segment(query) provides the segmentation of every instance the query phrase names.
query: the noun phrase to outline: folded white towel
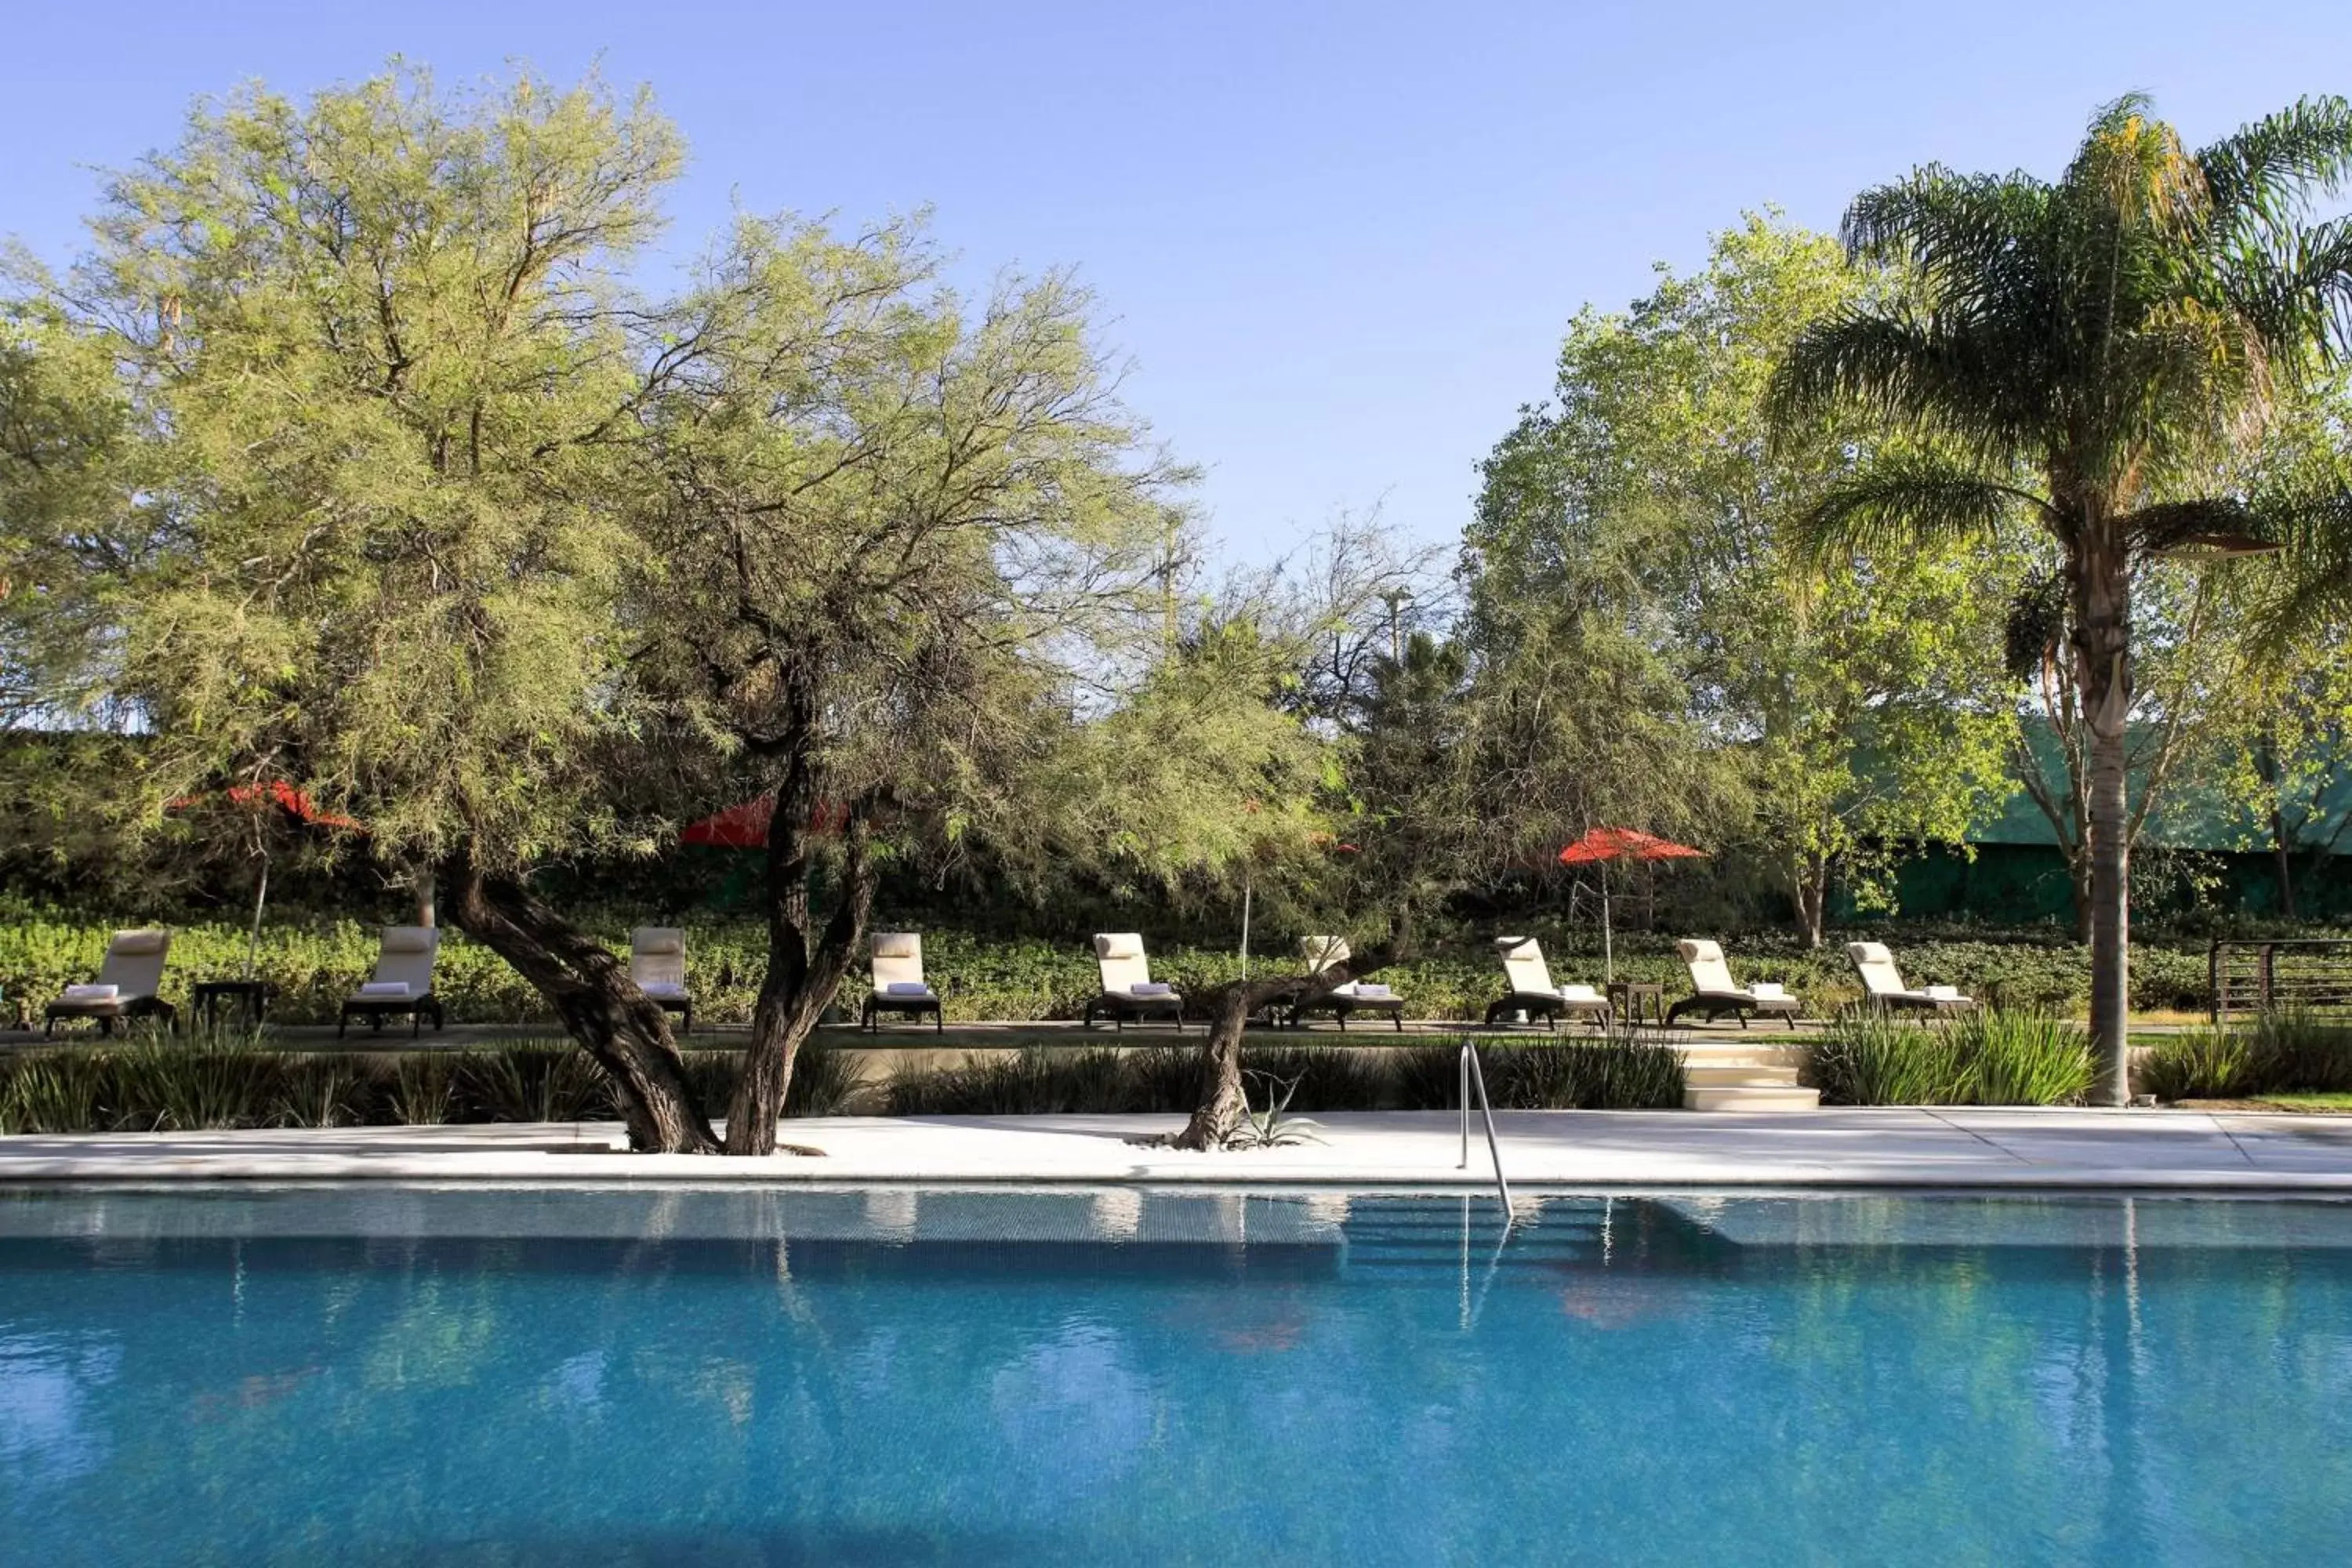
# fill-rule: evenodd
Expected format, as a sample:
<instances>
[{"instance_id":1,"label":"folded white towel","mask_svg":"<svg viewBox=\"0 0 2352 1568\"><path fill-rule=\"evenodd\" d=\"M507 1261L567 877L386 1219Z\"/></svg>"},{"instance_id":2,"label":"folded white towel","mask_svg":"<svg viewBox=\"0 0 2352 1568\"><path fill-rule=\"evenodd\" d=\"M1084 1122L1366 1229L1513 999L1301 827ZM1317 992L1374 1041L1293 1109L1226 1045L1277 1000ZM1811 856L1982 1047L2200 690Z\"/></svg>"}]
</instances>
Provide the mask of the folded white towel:
<instances>
[{"instance_id":1,"label":"folded white towel","mask_svg":"<svg viewBox=\"0 0 2352 1568\"><path fill-rule=\"evenodd\" d=\"M681 984L671 982L646 982L640 984L641 991L649 997L681 998L686 994L685 987Z\"/></svg>"},{"instance_id":2,"label":"folded white towel","mask_svg":"<svg viewBox=\"0 0 2352 1568\"><path fill-rule=\"evenodd\" d=\"M1749 994L1757 998L1776 1000L1788 999L1789 994L1780 983L1759 982L1750 984Z\"/></svg>"},{"instance_id":3,"label":"folded white towel","mask_svg":"<svg viewBox=\"0 0 2352 1568\"><path fill-rule=\"evenodd\" d=\"M77 1002L98 1002L117 1000L119 995L119 987L111 984L79 984L66 985L63 994L64 1000Z\"/></svg>"},{"instance_id":4,"label":"folded white towel","mask_svg":"<svg viewBox=\"0 0 2352 1568\"><path fill-rule=\"evenodd\" d=\"M932 994L926 984L915 982L890 982L885 988L887 995L904 997L929 997Z\"/></svg>"},{"instance_id":5,"label":"folded white towel","mask_svg":"<svg viewBox=\"0 0 2352 1568\"><path fill-rule=\"evenodd\" d=\"M1172 994L1172 985L1166 983L1149 982L1136 984L1130 986L1130 994L1137 996L1166 996Z\"/></svg>"},{"instance_id":6,"label":"folded white towel","mask_svg":"<svg viewBox=\"0 0 2352 1568\"><path fill-rule=\"evenodd\" d=\"M1965 999L1957 987L1948 984L1929 984L1925 989L1925 994L1932 1000L1960 1000Z\"/></svg>"},{"instance_id":7,"label":"folded white towel","mask_svg":"<svg viewBox=\"0 0 2352 1568\"><path fill-rule=\"evenodd\" d=\"M1354 987L1354 994L1360 998L1370 999L1390 999L1394 994L1387 984L1357 983Z\"/></svg>"},{"instance_id":8,"label":"folded white towel","mask_svg":"<svg viewBox=\"0 0 2352 1568\"><path fill-rule=\"evenodd\" d=\"M1559 986L1559 993L1563 1000L1573 1002L1597 1002L1601 1000L1599 993L1590 984L1570 984Z\"/></svg>"},{"instance_id":9,"label":"folded white towel","mask_svg":"<svg viewBox=\"0 0 2352 1568\"><path fill-rule=\"evenodd\" d=\"M410 987L407 983L392 981L382 982L371 981L362 984L359 989L359 994L364 997L404 997L410 994Z\"/></svg>"}]
</instances>

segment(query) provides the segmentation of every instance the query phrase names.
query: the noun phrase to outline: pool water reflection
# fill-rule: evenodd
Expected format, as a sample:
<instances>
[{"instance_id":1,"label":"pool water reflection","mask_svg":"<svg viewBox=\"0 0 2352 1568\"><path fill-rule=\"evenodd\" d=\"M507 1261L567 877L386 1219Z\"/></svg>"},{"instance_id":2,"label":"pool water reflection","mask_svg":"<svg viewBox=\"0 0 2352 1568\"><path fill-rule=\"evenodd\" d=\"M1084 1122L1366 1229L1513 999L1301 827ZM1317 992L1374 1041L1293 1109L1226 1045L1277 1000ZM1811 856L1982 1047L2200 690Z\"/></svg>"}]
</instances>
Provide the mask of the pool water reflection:
<instances>
[{"instance_id":1,"label":"pool water reflection","mask_svg":"<svg viewBox=\"0 0 2352 1568\"><path fill-rule=\"evenodd\" d=\"M1505 1239L1489 1201L1317 1194L375 1190L0 1194L0 1562L811 1563L2207 1562L2336 1560L2352 1517L2352 1205L2072 1197L1543 1198Z\"/></svg>"}]
</instances>

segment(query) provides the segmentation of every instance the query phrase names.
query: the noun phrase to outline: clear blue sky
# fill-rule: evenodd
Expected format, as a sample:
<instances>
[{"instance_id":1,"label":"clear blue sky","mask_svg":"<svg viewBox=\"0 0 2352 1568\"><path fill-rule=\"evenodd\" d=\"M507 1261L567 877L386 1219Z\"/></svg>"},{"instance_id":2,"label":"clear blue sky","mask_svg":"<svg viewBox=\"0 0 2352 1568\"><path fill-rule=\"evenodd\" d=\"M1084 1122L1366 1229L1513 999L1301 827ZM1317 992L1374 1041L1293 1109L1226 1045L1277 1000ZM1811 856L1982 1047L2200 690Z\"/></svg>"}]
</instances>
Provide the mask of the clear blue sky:
<instances>
[{"instance_id":1,"label":"clear blue sky","mask_svg":"<svg viewBox=\"0 0 2352 1568\"><path fill-rule=\"evenodd\" d=\"M1687 267L1743 209L1774 202L1801 222L1831 226L1853 192L1924 161L2054 173L2095 104L2137 87L2198 141L2309 92L2352 91L2352 4L2340 0L2222 5L2170 0L1947 0L1942 4L946 4L446 3L14 3L0 37L0 226L55 260L72 250L97 175L172 139L189 100L256 77L292 92L364 75L398 51L455 81L522 61L562 79L598 58L616 84L650 83L692 142L672 249L693 250L731 203L861 217L932 203L940 235L979 277L1003 265L1075 265L1100 295L1111 341L1136 362L1129 395L1181 455L1209 470L1200 500L1232 550L1262 559L1341 509L1383 502L1391 519L1434 540L1454 537L1465 519L1475 464L1525 402L1545 395L1562 325L1587 300L1613 308L1644 290L1654 259Z\"/></svg>"}]
</instances>

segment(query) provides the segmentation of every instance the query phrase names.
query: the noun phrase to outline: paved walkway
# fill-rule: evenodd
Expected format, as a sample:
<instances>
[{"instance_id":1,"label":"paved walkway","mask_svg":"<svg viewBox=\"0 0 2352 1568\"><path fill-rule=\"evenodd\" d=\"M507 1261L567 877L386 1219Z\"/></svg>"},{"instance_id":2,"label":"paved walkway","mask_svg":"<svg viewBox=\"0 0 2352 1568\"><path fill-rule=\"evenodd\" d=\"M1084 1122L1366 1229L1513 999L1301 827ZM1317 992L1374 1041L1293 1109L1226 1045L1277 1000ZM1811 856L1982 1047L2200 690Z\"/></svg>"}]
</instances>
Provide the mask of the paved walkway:
<instances>
[{"instance_id":1,"label":"paved walkway","mask_svg":"<svg viewBox=\"0 0 2352 1568\"><path fill-rule=\"evenodd\" d=\"M823 1153L751 1161L627 1154L613 1123L268 1131L175 1134L0 1137L0 1182L395 1179L411 1181L928 1183L1308 1184L1438 1188L1488 1184L1492 1169L1476 1138L1467 1173L1458 1166L1458 1124L1451 1112L1334 1113L1317 1118L1323 1142L1247 1153L1193 1154L1139 1146L1130 1140L1179 1126L1172 1116L808 1119L786 1123L785 1137ZM2352 1191L2352 1120L2244 1112L1988 1110L1844 1110L1751 1116L1673 1112L1503 1112L1498 1117L1506 1170L1516 1184L1574 1187L1891 1186Z\"/></svg>"}]
</instances>

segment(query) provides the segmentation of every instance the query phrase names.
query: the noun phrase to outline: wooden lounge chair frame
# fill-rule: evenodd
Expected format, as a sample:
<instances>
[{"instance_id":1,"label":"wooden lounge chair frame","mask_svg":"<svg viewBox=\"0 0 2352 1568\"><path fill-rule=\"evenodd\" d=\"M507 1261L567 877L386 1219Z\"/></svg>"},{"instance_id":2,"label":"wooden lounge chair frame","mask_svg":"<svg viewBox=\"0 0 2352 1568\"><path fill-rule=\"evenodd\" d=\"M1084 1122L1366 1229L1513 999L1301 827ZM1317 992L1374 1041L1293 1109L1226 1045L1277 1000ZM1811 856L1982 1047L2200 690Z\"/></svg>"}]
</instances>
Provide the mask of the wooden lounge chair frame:
<instances>
[{"instance_id":1,"label":"wooden lounge chair frame","mask_svg":"<svg viewBox=\"0 0 2352 1568\"><path fill-rule=\"evenodd\" d=\"M418 1037L424 1022L428 1016L436 1034L446 1027L446 1016L441 1003L431 988L440 934L438 927L389 926L382 928L379 956L373 978L378 983L405 982L410 993L400 996L352 995L342 1004L338 1021L338 1039L342 1038L352 1017L366 1019L372 1033L380 1031L385 1019L407 1016L412 1023L412 1038Z\"/></svg>"},{"instance_id":2,"label":"wooden lounge chair frame","mask_svg":"<svg viewBox=\"0 0 2352 1568\"><path fill-rule=\"evenodd\" d=\"M879 1032L879 1015L886 1012L913 1016L919 1021L926 1013L933 1018L935 1032L943 1033L942 998L930 988L924 969L919 932L875 932L870 941L872 989L863 1004L859 1026L866 1032ZM887 987L893 984L919 984L926 987L924 994L889 994Z\"/></svg>"},{"instance_id":3,"label":"wooden lounge chair frame","mask_svg":"<svg viewBox=\"0 0 2352 1568\"><path fill-rule=\"evenodd\" d=\"M1698 1012L1709 1023L1727 1013L1736 1016L1744 1030L1750 1016L1772 1016L1794 1021L1800 1016L1801 1001L1793 995L1759 996L1734 984L1719 943L1709 940L1684 940L1677 946L1691 976L1694 994L1670 1005L1665 1022L1670 1027L1686 1013Z\"/></svg>"},{"instance_id":4,"label":"wooden lounge chair frame","mask_svg":"<svg viewBox=\"0 0 2352 1568\"><path fill-rule=\"evenodd\" d=\"M691 1034L695 1002L686 984L685 934L681 928L643 927L632 931L630 969L631 979L663 1012L677 1014L681 1018L679 1034Z\"/></svg>"},{"instance_id":5,"label":"wooden lounge chair frame","mask_svg":"<svg viewBox=\"0 0 2352 1568\"><path fill-rule=\"evenodd\" d=\"M1148 961L1139 933L1098 933L1093 938L1102 991L1084 1006L1082 1026L1091 1030L1098 1017L1109 1017L1120 1033L1128 1020L1146 1021L1164 1017L1172 1022L1179 1034L1182 1031L1182 996L1172 992L1139 996L1131 990L1132 985L1150 983Z\"/></svg>"},{"instance_id":6,"label":"wooden lounge chair frame","mask_svg":"<svg viewBox=\"0 0 2352 1568\"><path fill-rule=\"evenodd\" d=\"M1538 940L1532 938L1507 937L1496 939L1495 947L1511 989L1506 995L1488 1005L1482 1023L1491 1029L1507 1012L1526 1011L1532 1018L1540 1017L1548 1032L1556 1032L1561 1017L1580 1016L1606 1029L1612 1022L1612 1009L1607 998L1598 994L1569 994L1552 982Z\"/></svg>"},{"instance_id":7,"label":"wooden lounge chair frame","mask_svg":"<svg viewBox=\"0 0 2352 1568\"><path fill-rule=\"evenodd\" d=\"M167 1032L176 1027L176 1008L157 995L169 952L172 932L165 928L118 931L111 940L95 984L116 985L118 994L114 998L81 1000L58 997L44 1007L43 1037L51 1037L58 1021L82 1018L96 1020L101 1036L112 1036L115 1023L143 1017L159 1017Z\"/></svg>"},{"instance_id":8,"label":"wooden lounge chair frame","mask_svg":"<svg viewBox=\"0 0 2352 1568\"><path fill-rule=\"evenodd\" d=\"M1864 984L1867 1003L1881 1013L1903 1011L1937 1015L1957 1015L1976 1011L1980 1005L1976 999L1963 995L1939 996L1907 987L1886 944L1856 941L1847 944L1847 953Z\"/></svg>"}]
</instances>

